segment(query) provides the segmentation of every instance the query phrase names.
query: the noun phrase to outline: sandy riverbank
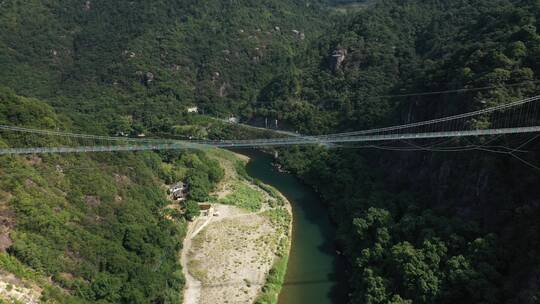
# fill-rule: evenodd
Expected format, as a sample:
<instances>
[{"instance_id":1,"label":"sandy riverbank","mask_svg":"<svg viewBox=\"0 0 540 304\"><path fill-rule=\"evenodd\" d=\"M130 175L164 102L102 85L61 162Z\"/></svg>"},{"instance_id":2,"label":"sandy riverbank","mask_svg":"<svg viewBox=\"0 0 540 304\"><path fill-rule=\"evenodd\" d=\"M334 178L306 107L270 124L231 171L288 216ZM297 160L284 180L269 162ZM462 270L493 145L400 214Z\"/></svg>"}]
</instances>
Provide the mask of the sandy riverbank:
<instances>
[{"instance_id":1,"label":"sandy riverbank","mask_svg":"<svg viewBox=\"0 0 540 304\"><path fill-rule=\"evenodd\" d=\"M276 214L285 210L291 215L290 204L285 199L285 206L277 206L274 198L258 186L240 177L237 173L235 167L235 161L248 162L247 157L227 152L210 152L211 157L218 159L225 170L224 182L217 188L215 195L220 198L226 197L234 190L233 184L239 182L244 183L264 196L264 202L259 210L250 212L230 205L215 204L215 209L219 212L219 216L201 217L190 224L181 255L181 261L186 281L184 292L184 304L247 303L253 303L259 294L269 272L277 258L277 254L283 251L283 239L286 238L287 253L290 249L290 230L293 224L288 219L285 223L276 221Z\"/></svg>"}]
</instances>

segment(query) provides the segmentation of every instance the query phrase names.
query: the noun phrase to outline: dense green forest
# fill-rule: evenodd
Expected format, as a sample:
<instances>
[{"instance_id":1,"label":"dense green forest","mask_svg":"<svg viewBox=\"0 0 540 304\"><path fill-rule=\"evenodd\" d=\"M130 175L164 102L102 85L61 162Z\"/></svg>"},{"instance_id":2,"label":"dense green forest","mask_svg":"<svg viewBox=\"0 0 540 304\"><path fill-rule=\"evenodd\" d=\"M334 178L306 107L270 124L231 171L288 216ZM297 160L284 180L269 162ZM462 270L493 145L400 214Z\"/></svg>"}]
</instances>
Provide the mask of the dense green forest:
<instances>
[{"instance_id":1,"label":"dense green forest","mask_svg":"<svg viewBox=\"0 0 540 304\"><path fill-rule=\"evenodd\" d=\"M259 89L274 75L291 66L294 50L316 36L323 26L317 15L319 4L302 1L112 1L89 0L17 1L0 1L0 78L0 123L35 128L117 135L175 136L181 138L217 138L246 137L247 130L226 125L209 117L187 113L187 107L198 106L201 113L223 118L249 110L248 104L256 100ZM217 163L208 159L203 152L157 153L20 157L2 157L0 161L1 268L30 284L45 288L41 301L56 303L179 303L184 282L178 256L188 221L198 214L197 201L204 201L223 174ZM188 181L190 192L184 215L170 209L162 186L180 180ZM50 138L32 138L1 132L0 146L51 145Z\"/></svg>"},{"instance_id":2,"label":"dense green forest","mask_svg":"<svg viewBox=\"0 0 540 304\"><path fill-rule=\"evenodd\" d=\"M202 201L223 176L223 171L217 162L209 159L204 153L185 151L159 155L155 153L121 154L47 155L27 157L1 157L0 162L0 214L2 233L9 233L8 239L3 238L0 255L0 268L45 289L41 301L48 303L178 303L181 299L181 289L184 283L178 256L186 229L186 220L194 215L190 209L180 214L166 196L164 185L183 180L189 181L191 187L190 200ZM38 128L69 128L69 119L56 114L50 106L36 99L17 96L13 91L3 88L0 92L0 123ZM0 146L18 146L26 139L16 135L2 135Z\"/></svg>"},{"instance_id":3,"label":"dense green forest","mask_svg":"<svg viewBox=\"0 0 540 304\"><path fill-rule=\"evenodd\" d=\"M282 126L308 134L362 129L459 113L505 103L538 93L540 67L540 0L389 0L367 1L327 1L276 0L202 1L4 0L0 2L0 80L0 124L95 133L214 138L245 137L245 130L225 127L205 115L187 115L186 107L197 105L203 114L224 118L232 114L252 123L267 118L279 120ZM400 152L315 148L283 148L281 162L321 194L338 228L338 241L350 266L347 274L352 303L537 303L540 299L539 193L537 172L510 156L471 151L462 153ZM110 303L176 303L182 280L175 255L185 228L185 219L176 214L173 222L162 216L166 202L159 185L187 177L194 186L191 200L205 200L211 188L223 176L217 165L201 153L179 153L23 158L0 157L0 204L10 203L6 216L17 220L10 224L12 243L0 257L1 267L39 281L51 276L54 283L46 294L52 299ZM407 94L482 87L490 89L447 94L402 96ZM527 159L540 163L538 144L530 142ZM21 140L1 135L0 147ZM69 170L83 162L88 171ZM503 138L500 145L512 143Z\"/></svg>"},{"instance_id":4,"label":"dense green forest","mask_svg":"<svg viewBox=\"0 0 540 304\"><path fill-rule=\"evenodd\" d=\"M276 0L260 1L220 1L216 0L194 1L149 1L58 0L54 1L3 1L0 11L0 24L4 29L0 35L1 70L0 74L3 84L16 90L19 94L37 96L47 101L74 119L77 127L96 132L108 132L107 127L127 115L134 129L155 132L170 132L173 126L184 124L186 107L196 105L206 113L223 116L249 110L248 104L257 100L258 91L269 79L292 66L294 50L317 35L323 26L316 13L320 5L316 2Z\"/></svg>"},{"instance_id":5,"label":"dense green forest","mask_svg":"<svg viewBox=\"0 0 540 304\"><path fill-rule=\"evenodd\" d=\"M339 229L338 238L352 267L349 277L352 303L537 303L540 296L538 280L538 210L537 171L510 157L482 152L459 153L359 151L296 148L282 151L282 163L315 188L328 204ZM315 55L317 66L301 61L306 73L301 77L298 94L281 96L282 100L306 100L316 107L315 114L297 119L298 128L326 133L332 124L343 131L418 120L465 112L534 95L538 92L540 37L535 30L539 27L540 1L380 1L373 6L353 15L336 26L336 34L321 42ZM490 86L488 90L448 94L383 98L377 96L439 91ZM537 141L527 145L529 159L537 164L540 159ZM327 56L336 51L346 55L339 66ZM501 144L511 144L503 138Z\"/></svg>"},{"instance_id":6,"label":"dense green forest","mask_svg":"<svg viewBox=\"0 0 540 304\"><path fill-rule=\"evenodd\" d=\"M296 90L282 91L272 98L283 119L289 120L304 132L327 132L330 128L357 129L395 122L403 118L415 120L460 112L487 106L483 101L489 99L489 105L500 104L516 98L530 95L536 88L534 81L538 67L539 37L536 32L538 8L537 1L380 1L369 9L344 17L336 24L332 35L323 35L306 56L302 55L296 64L301 72L288 73L287 77L279 76L283 87L295 86ZM450 94L396 98L383 98L379 96L438 91L487 86L496 86L493 90L460 94ZM532 81L529 85L510 88L504 85ZM330 55L342 53L342 59L339 63Z\"/></svg>"}]
</instances>

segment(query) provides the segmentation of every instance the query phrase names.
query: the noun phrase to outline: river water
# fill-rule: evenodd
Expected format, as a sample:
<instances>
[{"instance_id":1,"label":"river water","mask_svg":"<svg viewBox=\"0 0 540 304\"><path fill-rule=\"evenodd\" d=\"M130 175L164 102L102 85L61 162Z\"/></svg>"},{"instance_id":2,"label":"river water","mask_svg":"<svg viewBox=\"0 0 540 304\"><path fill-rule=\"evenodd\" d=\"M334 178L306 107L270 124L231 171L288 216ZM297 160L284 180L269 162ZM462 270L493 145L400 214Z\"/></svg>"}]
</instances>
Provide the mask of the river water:
<instances>
[{"instance_id":1,"label":"river water","mask_svg":"<svg viewBox=\"0 0 540 304\"><path fill-rule=\"evenodd\" d=\"M333 243L335 231L328 217L327 210L313 190L303 184L291 174L278 172L272 165L272 157L256 150L237 151L252 158L247 167L248 174L253 177L273 186L283 194L292 203L293 217L293 227L292 244L284 286L279 297L279 304L312 304L343 303L343 290L337 280L337 274L342 272L338 266L339 262Z\"/></svg>"}]
</instances>

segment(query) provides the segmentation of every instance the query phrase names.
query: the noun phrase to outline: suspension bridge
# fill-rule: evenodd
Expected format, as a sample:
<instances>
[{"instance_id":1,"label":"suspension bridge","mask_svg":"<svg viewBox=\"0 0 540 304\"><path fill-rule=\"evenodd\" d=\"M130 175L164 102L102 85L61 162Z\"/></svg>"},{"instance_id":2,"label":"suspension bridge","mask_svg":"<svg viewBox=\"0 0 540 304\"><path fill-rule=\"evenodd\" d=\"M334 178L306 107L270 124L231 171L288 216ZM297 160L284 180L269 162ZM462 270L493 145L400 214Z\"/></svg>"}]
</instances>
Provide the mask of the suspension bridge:
<instances>
[{"instance_id":1,"label":"suspension bridge","mask_svg":"<svg viewBox=\"0 0 540 304\"><path fill-rule=\"evenodd\" d=\"M0 138L9 146L0 148L0 155L15 155L53 153L114 152L131 151L195 149L203 149L211 147L230 148L264 147L298 145L325 145L330 147L340 144L358 144L368 147L374 143L411 140L498 136L515 134L540 133L540 95L465 113L381 128L314 136L296 136L242 140L183 140L115 137L73 133L51 130L43 130L4 125L0 125ZM46 140L52 136L56 140Z\"/></svg>"}]
</instances>

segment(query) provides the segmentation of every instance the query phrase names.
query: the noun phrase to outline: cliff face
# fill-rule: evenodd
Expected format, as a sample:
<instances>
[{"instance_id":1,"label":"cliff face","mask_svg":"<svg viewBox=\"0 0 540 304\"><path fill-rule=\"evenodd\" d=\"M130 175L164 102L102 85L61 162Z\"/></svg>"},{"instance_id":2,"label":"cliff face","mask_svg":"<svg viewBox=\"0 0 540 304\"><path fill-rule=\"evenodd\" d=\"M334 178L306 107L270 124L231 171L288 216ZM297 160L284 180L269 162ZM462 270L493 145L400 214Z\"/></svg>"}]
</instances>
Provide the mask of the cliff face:
<instances>
[{"instance_id":1,"label":"cliff face","mask_svg":"<svg viewBox=\"0 0 540 304\"><path fill-rule=\"evenodd\" d=\"M540 286L540 261L538 257L540 246L537 235L540 230L540 194L538 170L506 154L491 153L486 151L477 151L446 153L438 152L419 152L387 153L379 158L378 167L382 171L389 190L398 193L403 191L416 193L416 198L422 200L425 204L423 208L429 208L447 217L456 217L474 224L482 231L493 234L498 238L497 244L494 248L497 258L496 266L504 283L501 288L502 295L513 298L510 303L530 303ZM539 145L537 141L522 148L529 153L520 153L519 157L534 165L540 163ZM521 137L522 142L531 136Z\"/></svg>"},{"instance_id":2,"label":"cliff face","mask_svg":"<svg viewBox=\"0 0 540 304\"><path fill-rule=\"evenodd\" d=\"M512 217L520 208L540 208L540 193L538 185L537 170L509 155L485 151L449 152L427 152L417 151L386 154L380 158L379 163L389 182L397 191L407 190L428 195L430 204L433 208L450 211L461 217L480 222L483 226L498 230L504 228L499 225ZM538 144L532 143L523 149L531 151L519 157L534 161L539 159L538 148Z\"/></svg>"}]
</instances>

